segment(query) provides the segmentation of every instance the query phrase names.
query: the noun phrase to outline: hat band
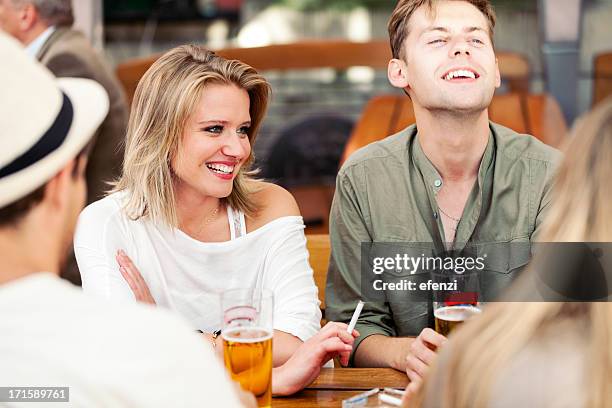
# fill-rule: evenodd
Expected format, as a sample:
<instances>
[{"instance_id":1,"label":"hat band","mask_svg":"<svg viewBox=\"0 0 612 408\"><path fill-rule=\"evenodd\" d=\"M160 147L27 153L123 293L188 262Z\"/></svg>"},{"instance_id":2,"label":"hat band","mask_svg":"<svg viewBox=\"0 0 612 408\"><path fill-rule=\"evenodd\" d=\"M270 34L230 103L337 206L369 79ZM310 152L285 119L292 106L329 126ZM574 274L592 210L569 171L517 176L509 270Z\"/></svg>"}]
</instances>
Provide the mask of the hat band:
<instances>
[{"instance_id":1,"label":"hat band","mask_svg":"<svg viewBox=\"0 0 612 408\"><path fill-rule=\"evenodd\" d=\"M4 167L0 169L0 178L9 176L34 164L50 154L62 145L71 127L73 118L73 107L71 101L62 91L63 99L61 108L52 125L31 148Z\"/></svg>"}]
</instances>

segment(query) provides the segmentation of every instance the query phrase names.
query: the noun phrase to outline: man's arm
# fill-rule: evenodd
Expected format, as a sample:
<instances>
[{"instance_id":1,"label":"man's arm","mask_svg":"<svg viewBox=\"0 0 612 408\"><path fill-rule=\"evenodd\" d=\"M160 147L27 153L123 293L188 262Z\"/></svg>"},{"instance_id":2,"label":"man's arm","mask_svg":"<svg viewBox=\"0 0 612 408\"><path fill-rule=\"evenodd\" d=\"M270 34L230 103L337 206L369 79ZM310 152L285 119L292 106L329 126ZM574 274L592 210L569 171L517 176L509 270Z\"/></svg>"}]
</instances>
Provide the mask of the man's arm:
<instances>
[{"instance_id":1,"label":"man's arm","mask_svg":"<svg viewBox=\"0 0 612 408\"><path fill-rule=\"evenodd\" d=\"M382 335L371 335L363 340L360 344L358 348L354 353L354 365L361 367L390 367L400 371L405 371L406 367L406 359L410 344L414 341L414 337L390 337ZM387 352L382 353L383 349Z\"/></svg>"},{"instance_id":2,"label":"man's arm","mask_svg":"<svg viewBox=\"0 0 612 408\"><path fill-rule=\"evenodd\" d=\"M447 339L429 328L424 328L416 338L406 337L397 338L378 335L373 335L363 340L360 346L356 351L354 359L357 366L378 367L390 367L400 371L405 371L411 381L420 383L435 360L439 347L446 343ZM381 350L386 350L382 354Z\"/></svg>"},{"instance_id":3,"label":"man's arm","mask_svg":"<svg viewBox=\"0 0 612 408\"><path fill-rule=\"evenodd\" d=\"M369 201L365 191L365 186L358 184L366 179L363 169L358 165L350 169L344 168L339 172L330 218L330 236L332 244L332 250L326 288L326 317L330 320L348 322L362 294L361 279L361 242L373 242L366 224L370 217ZM412 381L419 381L435 358L435 350L445 342L446 338L426 327L416 338L397 338L394 323L388 303L364 298L365 304L356 327L360 335L355 341L351 361L353 365L364 367L391 367L406 372Z\"/></svg>"},{"instance_id":4,"label":"man's arm","mask_svg":"<svg viewBox=\"0 0 612 408\"><path fill-rule=\"evenodd\" d=\"M359 349L361 341L372 335L396 336L391 314L387 305L383 302L374 302L370 299L363 298L361 275L361 242L373 242L366 223L370 216L367 198L364 185L359 184L365 182L366 178L362 168L358 164L342 168L339 174L330 216L330 236L332 248L326 288L326 318L331 321L336 321L348 323L359 300L363 300L365 304L355 329L360 332L360 336L355 342L354 349ZM386 349L378 349L379 354L385 354Z\"/></svg>"},{"instance_id":5,"label":"man's arm","mask_svg":"<svg viewBox=\"0 0 612 408\"><path fill-rule=\"evenodd\" d=\"M553 195L553 188L556 172L560 161L562 157L557 151L551 162L546 165L544 170L545 184L544 184L537 211L534 230L530 238L532 242L537 241L548 214Z\"/></svg>"}]
</instances>

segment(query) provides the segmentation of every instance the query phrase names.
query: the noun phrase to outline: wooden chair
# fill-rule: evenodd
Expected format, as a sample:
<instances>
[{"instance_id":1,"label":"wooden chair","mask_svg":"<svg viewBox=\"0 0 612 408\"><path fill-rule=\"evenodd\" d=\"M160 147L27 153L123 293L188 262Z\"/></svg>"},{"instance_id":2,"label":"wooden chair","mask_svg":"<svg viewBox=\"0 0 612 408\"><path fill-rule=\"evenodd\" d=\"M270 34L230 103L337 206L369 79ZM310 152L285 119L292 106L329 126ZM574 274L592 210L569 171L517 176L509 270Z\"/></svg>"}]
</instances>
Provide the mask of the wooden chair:
<instances>
[{"instance_id":1,"label":"wooden chair","mask_svg":"<svg viewBox=\"0 0 612 408\"><path fill-rule=\"evenodd\" d=\"M512 129L517 132L531 134L548 145L558 148L565 141L568 131L566 122L559 104L553 96L548 94L504 94L495 96L489 108L489 115L492 121Z\"/></svg>"},{"instance_id":2,"label":"wooden chair","mask_svg":"<svg viewBox=\"0 0 612 408\"><path fill-rule=\"evenodd\" d=\"M228 48L214 51L219 55L229 59L237 59L250 65L260 71L275 70L284 71L294 69L332 68L340 70L349 68L353 66L367 66L385 70L390 57L388 41L376 41L359 43L339 40L316 40L314 41L306 41L289 44L280 44L260 47L244 48ZM125 61L117 66L116 73L126 92L128 99L131 103L138 82L146 71L160 55L156 54L152 56Z\"/></svg>"},{"instance_id":3,"label":"wooden chair","mask_svg":"<svg viewBox=\"0 0 612 408\"><path fill-rule=\"evenodd\" d=\"M554 147L559 147L567 136L567 126L559 105L553 97L547 94L526 94L512 93L495 96L489 108L489 115L492 121L512 129L518 132L531 134L546 143ZM411 124L415 123L415 117L410 98L404 95L382 95L374 98L367 104L350 137L343 154L342 163L346 160L354 151L368 144L400 131Z\"/></svg>"},{"instance_id":4,"label":"wooden chair","mask_svg":"<svg viewBox=\"0 0 612 408\"><path fill-rule=\"evenodd\" d=\"M519 53L504 51L500 51L496 53L502 81L508 82L508 89L510 92L525 93L529 93L530 66L527 57Z\"/></svg>"},{"instance_id":5,"label":"wooden chair","mask_svg":"<svg viewBox=\"0 0 612 408\"><path fill-rule=\"evenodd\" d=\"M329 230L329 211L335 190L335 186L331 185L307 185L287 188L296 200L300 209L300 212L306 225L306 234L327 234Z\"/></svg>"},{"instance_id":6,"label":"wooden chair","mask_svg":"<svg viewBox=\"0 0 612 408\"><path fill-rule=\"evenodd\" d=\"M593 106L605 99L608 96L612 95L612 52L608 52L596 56L594 66L594 79L593 102Z\"/></svg>"},{"instance_id":7,"label":"wooden chair","mask_svg":"<svg viewBox=\"0 0 612 408\"><path fill-rule=\"evenodd\" d=\"M328 234L307 234L307 248L310 255L309 261L313 270L315 283L318 289L319 300L321 301L321 309L323 314L323 318L325 318L325 290L328 267L331 251L330 239Z\"/></svg>"},{"instance_id":8,"label":"wooden chair","mask_svg":"<svg viewBox=\"0 0 612 408\"><path fill-rule=\"evenodd\" d=\"M238 59L261 71L274 70L284 71L298 69L330 68L341 70L356 66L364 66L385 70L391 57L390 47L387 40L379 40L367 42L353 42L341 40L315 40L285 44L281 44L249 48L228 48L214 51L219 55L229 59ZM500 71L510 90L516 92L524 92L528 91L530 71L529 64L526 58L520 54L502 51L497 53ZM117 66L116 73L125 90L130 104L139 80L152 64L161 55L157 55L125 61Z\"/></svg>"}]
</instances>

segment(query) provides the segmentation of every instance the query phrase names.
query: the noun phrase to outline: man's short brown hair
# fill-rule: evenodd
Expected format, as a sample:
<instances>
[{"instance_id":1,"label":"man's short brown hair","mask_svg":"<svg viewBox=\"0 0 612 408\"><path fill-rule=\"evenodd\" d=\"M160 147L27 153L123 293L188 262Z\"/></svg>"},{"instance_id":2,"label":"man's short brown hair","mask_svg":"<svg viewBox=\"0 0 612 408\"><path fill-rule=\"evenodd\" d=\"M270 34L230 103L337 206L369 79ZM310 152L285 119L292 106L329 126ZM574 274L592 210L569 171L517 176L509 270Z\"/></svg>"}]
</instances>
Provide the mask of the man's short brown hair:
<instances>
[{"instance_id":1,"label":"man's short brown hair","mask_svg":"<svg viewBox=\"0 0 612 408\"><path fill-rule=\"evenodd\" d=\"M390 42L393 58L403 58L403 45L408 33L408 24L411 17L416 10L421 6L425 6L430 10L434 10L434 3L440 0L399 0L389 20L388 27ZM476 7L487 18L489 25L489 34L492 41L496 19L495 12L489 0L451 0L454 1L464 1Z\"/></svg>"},{"instance_id":2,"label":"man's short brown hair","mask_svg":"<svg viewBox=\"0 0 612 408\"><path fill-rule=\"evenodd\" d=\"M0 228L10 226L15 226L35 207L43 201L46 186L48 181L35 190L14 202L0 208ZM88 157L94 143L93 137L84 148L79 153L74 159L75 163L71 175L74 180L81 176L80 167L81 161L86 159Z\"/></svg>"}]
</instances>

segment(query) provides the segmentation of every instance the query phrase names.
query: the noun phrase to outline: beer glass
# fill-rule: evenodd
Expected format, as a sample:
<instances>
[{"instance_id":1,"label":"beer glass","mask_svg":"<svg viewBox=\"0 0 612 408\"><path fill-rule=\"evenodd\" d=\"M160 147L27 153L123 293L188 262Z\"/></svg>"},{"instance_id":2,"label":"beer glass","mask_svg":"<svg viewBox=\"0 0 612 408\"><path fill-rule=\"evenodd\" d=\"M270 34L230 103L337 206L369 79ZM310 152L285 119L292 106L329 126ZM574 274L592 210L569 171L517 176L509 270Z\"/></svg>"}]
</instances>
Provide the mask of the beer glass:
<instances>
[{"instance_id":1,"label":"beer glass","mask_svg":"<svg viewBox=\"0 0 612 408\"><path fill-rule=\"evenodd\" d=\"M263 289L232 289L222 293L221 298L223 317L222 335L225 366L233 380L238 381L243 389L254 394L260 407L270 407L272 394L272 350L273 322L273 295L271 291Z\"/></svg>"},{"instance_id":2,"label":"beer glass","mask_svg":"<svg viewBox=\"0 0 612 408\"><path fill-rule=\"evenodd\" d=\"M446 271L437 271L432 274L433 283L436 285L432 291L433 297L433 310L435 325L435 331L447 337L457 326L481 312L481 302L479 302L479 274L475 272L458 273L452 270Z\"/></svg>"}]
</instances>

